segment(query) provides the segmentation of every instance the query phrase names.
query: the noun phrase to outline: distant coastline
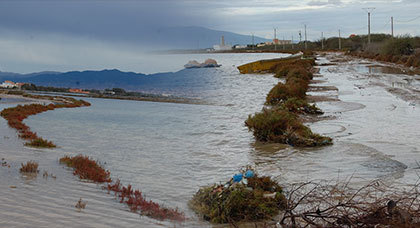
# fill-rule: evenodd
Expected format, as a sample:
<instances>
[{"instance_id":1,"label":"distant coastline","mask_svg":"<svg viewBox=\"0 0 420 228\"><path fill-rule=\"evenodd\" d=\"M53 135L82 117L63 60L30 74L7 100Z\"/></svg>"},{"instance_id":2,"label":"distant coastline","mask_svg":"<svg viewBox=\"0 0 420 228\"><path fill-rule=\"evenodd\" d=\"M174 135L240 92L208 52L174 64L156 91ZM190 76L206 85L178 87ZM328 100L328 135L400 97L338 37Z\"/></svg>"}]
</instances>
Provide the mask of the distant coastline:
<instances>
[{"instance_id":1,"label":"distant coastline","mask_svg":"<svg viewBox=\"0 0 420 228\"><path fill-rule=\"evenodd\" d=\"M202 100L190 98L177 97L171 96L155 95L133 96L108 95L104 94L83 94L63 92L41 91L19 90L14 90L0 89L0 98L20 98L28 101L29 102L36 102L40 103L47 100L36 99L24 97L23 94L28 93L41 95L39 94L47 94L53 96L67 96L83 98L94 98L111 99L122 100L145 101L151 102L174 103L186 104L205 105L210 105ZM22 103L27 103L26 101Z\"/></svg>"}]
</instances>

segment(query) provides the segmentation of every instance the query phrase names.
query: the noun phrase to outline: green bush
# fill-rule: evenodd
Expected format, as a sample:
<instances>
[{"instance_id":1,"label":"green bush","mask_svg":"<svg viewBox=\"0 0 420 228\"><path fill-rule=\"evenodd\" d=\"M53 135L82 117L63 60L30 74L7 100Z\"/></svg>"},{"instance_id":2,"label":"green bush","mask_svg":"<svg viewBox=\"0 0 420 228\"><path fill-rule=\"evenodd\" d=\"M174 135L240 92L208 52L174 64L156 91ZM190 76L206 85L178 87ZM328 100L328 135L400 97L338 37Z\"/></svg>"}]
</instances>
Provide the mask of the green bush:
<instances>
[{"instance_id":1,"label":"green bush","mask_svg":"<svg viewBox=\"0 0 420 228\"><path fill-rule=\"evenodd\" d=\"M322 136L315 134L306 126L302 124L297 115L281 108L277 107L278 108L265 108L260 112L248 117L245 123L249 130L253 132L254 137L258 140L264 142L273 142L287 144L294 146L303 147L330 145L332 141L331 138Z\"/></svg>"},{"instance_id":2,"label":"green bush","mask_svg":"<svg viewBox=\"0 0 420 228\"><path fill-rule=\"evenodd\" d=\"M291 65L284 65L286 66L281 66L277 67L276 71L275 69L275 73L274 77L278 78L285 77L286 77L291 69L295 68L295 66Z\"/></svg>"},{"instance_id":3,"label":"green bush","mask_svg":"<svg viewBox=\"0 0 420 228\"><path fill-rule=\"evenodd\" d=\"M314 104L310 104L305 100L297 98L290 98L286 100L282 105L283 108L291 112L298 113L317 114L323 114L323 112Z\"/></svg>"},{"instance_id":4,"label":"green bush","mask_svg":"<svg viewBox=\"0 0 420 228\"><path fill-rule=\"evenodd\" d=\"M281 104L290 98L294 98L305 99L306 96L306 92L308 88L308 82L302 79L295 78L288 80L287 84L284 84L280 82L270 90L270 91L267 95L266 100L266 104L269 105L279 105Z\"/></svg>"},{"instance_id":5,"label":"green bush","mask_svg":"<svg viewBox=\"0 0 420 228\"><path fill-rule=\"evenodd\" d=\"M288 86L280 82L275 86L273 87L267 95L266 100L266 104L273 105L279 104L286 100L291 96L289 90Z\"/></svg>"},{"instance_id":6,"label":"green bush","mask_svg":"<svg viewBox=\"0 0 420 228\"><path fill-rule=\"evenodd\" d=\"M214 185L201 188L193 197L189 202L189 206L197 213L201 215L204 219L214 223L251 222L265 220L269 219L279 214L280 211L286 207L286 200L281 187L269 177L258 177L257 174L254 178L249 178L247 184L240 183L236 183L226 187L222 185ZM274 193L274 197L268 197L264 195L266 193Z\"/></svg>"},{"instance_id":7,"label":"green bush","mask_svg":"<svg viewBox=\"0 0 420 228\"><path fill-rule=\"evenodd\" d=\"M399 37L387 40L382 48L382 54L397 55L410 55L414 53L414 41L412 38L408 37Z\"/></svg>"},{"instance_id":8,"label":"green bush","mask_svg":"<svg viewBox=\"0 0 420 228\"><path fill-rule=\"evenodd\" d=\"M312 80L313 76L313 74L307 70L303 68L299 67L298 67L290 70L287 75L287 79L296 78L300 78L304 80L308 81Z\"/></svg>"}]
</instances>

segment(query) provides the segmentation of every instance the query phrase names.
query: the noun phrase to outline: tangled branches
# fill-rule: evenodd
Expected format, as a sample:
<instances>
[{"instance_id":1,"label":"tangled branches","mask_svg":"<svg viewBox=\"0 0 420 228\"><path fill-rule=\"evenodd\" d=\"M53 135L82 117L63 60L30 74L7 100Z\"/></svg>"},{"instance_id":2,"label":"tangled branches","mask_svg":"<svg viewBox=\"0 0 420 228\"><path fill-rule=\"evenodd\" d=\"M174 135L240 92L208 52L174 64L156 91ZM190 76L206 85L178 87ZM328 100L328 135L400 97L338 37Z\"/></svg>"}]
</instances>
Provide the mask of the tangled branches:
<instances>
[{"instance_id":1,"label":"tangled branches","mask_svg":"<svg viewBox=\"0 0 420 228\"><path fill-rule=\"evenodd\" d=\"M348 181L334 184L328 183L323 184L310 182L298 184L291 186L288 194L288 205L278 225L285 227L416 227L420 226L420 202L419 183L409 187L403 188L398 188L387 185L380 181L374 181L358 189L350 187L350 178Z\"/></svg>"}]
</instances>

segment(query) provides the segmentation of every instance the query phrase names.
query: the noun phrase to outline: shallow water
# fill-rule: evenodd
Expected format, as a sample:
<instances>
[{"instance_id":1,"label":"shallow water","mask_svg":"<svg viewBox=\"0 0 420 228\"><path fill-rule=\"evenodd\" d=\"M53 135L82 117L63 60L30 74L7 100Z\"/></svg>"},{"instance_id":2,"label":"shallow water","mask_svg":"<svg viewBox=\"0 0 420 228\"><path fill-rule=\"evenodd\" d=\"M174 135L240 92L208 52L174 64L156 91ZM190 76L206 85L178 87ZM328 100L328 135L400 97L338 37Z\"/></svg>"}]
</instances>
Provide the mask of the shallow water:
<instances>
[{"instance_id":1,"label":"shallow water","mask_svg":"<svg viewBox=\"0 0 420 228\"><path fill-rule=\"evenodd\" d=\"M122 183L129 184L141 189L146 197L171 207L180 207L191 220L177 226L197 227L210 226L207 222L200 220L187 208L187 202L200 186L226 180L241 167L248 164L255 165L260 173L272 176L282 184L313 180L343 179L353 176L351 184L358 185L377 178L390 182L406 184L414 183L418 178L416 172L418 165L416 161L420 152L417 129L420 124L420 112L412 100L404 100L389 91L390 85L383 82L382 78L405 76L376 73L374 77L369 73L354 68L358 65L364 65L357 61L330 66L322 66L320 72L324 81L320 86L335 86L339 90L315 92L310 94L322 94L339 98L339 102L321 102L317 104L325 111L324 115L334 117L327 120L309 124L314 131L333 137L334 146L311 149L298 149L276 144L258 144L244 125L247 115L261 110L266 94L278 80L269 75L240 75L233 65L258 59L263 56L222 56L224 67L212 72L216 87L203 93L203 97L218 105L195 105L92 99L88 100L93 106L83 108L54 110L31 117L25 121L38 134L55 142L60 147L53 150L40 150L23 147L14 130L7 127L5 120L0 118L0 154L12 167L0 167L0 178L1 184L0 225L24 227L29 226L65 226L140 227L173 226L170 222L161 222L134 214L95 184L80 181L67 169L58 164L57 159L64 155L86 154L101 161L111 171L113 179L120 178ZM42 171L37 178L27 179L18 173L19 164L31 159L40 162L40 168L56 175L57 179L42 179ZM86 209L77 213L74 206L80 197L88 202ZM406 93L416 93L409 85ZM319 58L319 63L328 62L327 58Z\"/></svg>"},{"instance_id":2,"label":"shallow water","mask_svg":"<svg viewBox=\"0 0 420 228\"><path fill-rule=\"evenodd\" d=\"M146 197L170 207L179 207L192 219L182 225L191 226L205 226L209 224L195 218L194 214L187 208L187 202L200 186L226 180L242 166L250 163L249 154L253 138L244 125L244 121L248 115L261 109L267 93L278 80L269 75L240 75L234 66L264 58L272 58L286 55L270 54L242 55L235 54L228 54L217 57L218 62L222 64L222 68L194 69L196 76L211 81L211 86L205 87L201 96L215 105L195 105L95 99L86 99L93 104L89 107L72 109L59 109L29 117L25 122L39 135L55 142L60 147L53 150L40 150L23 147L14 130L8 128L4 119L0 119L0 125L2 130L0 155L11 165L11 169L0 167L0 183L8 183L1 187L3 202L0 207L0 211L8 211L5 217L0 216L0 220L6 225L23 226L31 225L40 226L57 224L74 226L78 224L89 226L154 226L158 224L172 226L171 222L161 222L134 214L95 184L81 182L69 171L58 164L58 159L64 155L86 154L103 162L106 168L111 171L113 180L119 178L123 184L130 184L142 190ZM17 171L21 162L34 159L40 163L41 173L45 170L54 174L57 178L42 179L42 173L37 178L27 181L22 179ZM80 197L88 202L86 209L80 213L75 210L74 206ZM200 88L202 83L191 84ZM20 198L19 202L15 202L15 198ZM18 212L27 205L24 211ZM9 188L13 184L17 188ZM29 184L33 190L28 189Z\"/></svg>"}]
</instances>

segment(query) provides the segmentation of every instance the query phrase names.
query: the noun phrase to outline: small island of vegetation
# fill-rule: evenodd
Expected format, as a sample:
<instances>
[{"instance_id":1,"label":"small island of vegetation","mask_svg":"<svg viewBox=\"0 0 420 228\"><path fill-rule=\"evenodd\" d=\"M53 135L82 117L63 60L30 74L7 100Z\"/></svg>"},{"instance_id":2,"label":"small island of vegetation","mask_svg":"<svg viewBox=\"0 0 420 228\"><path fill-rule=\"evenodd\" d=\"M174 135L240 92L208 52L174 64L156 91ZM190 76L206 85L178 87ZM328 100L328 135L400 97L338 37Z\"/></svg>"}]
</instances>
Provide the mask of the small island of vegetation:
<instances>
[{"instance_id":1,"label":"small island of vegetation","mask_svg":"<svg viewBox=\"0 0 420 228\"><path fill-rule=\"evenodd\" d=\"M332 139L312 132L309 127L305 126L299 117L299 114L322 114L323 112L313 104L309 104L306 98L306 93L309 87L309 84L313 77L313 68L315 61L313 57L313 53L306 53L302 56L294 56L290 58L281 59L265 60L243 65L238 67L241 73L274 73L276 78L285 78L285 83L279 82L267 95L265 104L269 107L264 107L261 112L249 116L245 123L251 132L252 130L256 140L264 142L273 142L287 144L292 146L305 147L309 147L329 145L332 143Z\"/></svg>"},{"instance_id":2,"label":"small island of vegetation","mask_svg":"<svg viewBox=\"0 0 420 228\"><path fill-rule=\"evenodd\" d=\"M263 221L275 217L281 210L286 208L286 200L281 187L268 176L260 176L254 173L254 169L242 170L242 173L235 175L227 184L216 184L202 188L193 196L188 205L197 213L205 219L213 223L225 223L248 222Z\"/></svg>"}]
</instances>

